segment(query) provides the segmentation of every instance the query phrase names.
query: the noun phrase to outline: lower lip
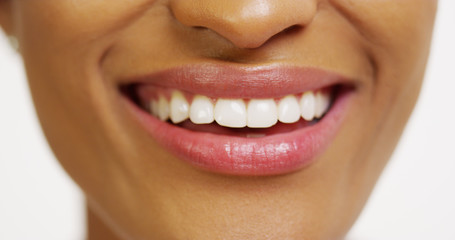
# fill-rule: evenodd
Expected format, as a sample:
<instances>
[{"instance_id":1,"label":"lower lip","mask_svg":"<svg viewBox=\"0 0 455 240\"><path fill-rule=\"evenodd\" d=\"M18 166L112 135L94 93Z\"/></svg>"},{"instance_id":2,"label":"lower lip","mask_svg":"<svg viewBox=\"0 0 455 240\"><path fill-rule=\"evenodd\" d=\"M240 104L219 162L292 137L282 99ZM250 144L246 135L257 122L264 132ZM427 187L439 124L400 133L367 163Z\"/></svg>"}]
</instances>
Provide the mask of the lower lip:
<instances>
[{"instance_id":1,"label":"lower lip","mask_svg":"<svg viewBox=\"0 0 455 240\"><path fill-rule=\"evenodd\" d=\"M198 168L208 171L222 174L252 176L264 176L290 173L308 166L316 160L327 148L333 140L341 126L354 91L347 91L338 95L333 105L327 114L316 124L301 129L286 133L269 135L261 138L250 138L220 135L209 133L191 131L159 120L147 113L126 97L123 98L135 117L150 135L160 143L162 147L172 153L178 158Z\"/></svg>"}]
</instances>

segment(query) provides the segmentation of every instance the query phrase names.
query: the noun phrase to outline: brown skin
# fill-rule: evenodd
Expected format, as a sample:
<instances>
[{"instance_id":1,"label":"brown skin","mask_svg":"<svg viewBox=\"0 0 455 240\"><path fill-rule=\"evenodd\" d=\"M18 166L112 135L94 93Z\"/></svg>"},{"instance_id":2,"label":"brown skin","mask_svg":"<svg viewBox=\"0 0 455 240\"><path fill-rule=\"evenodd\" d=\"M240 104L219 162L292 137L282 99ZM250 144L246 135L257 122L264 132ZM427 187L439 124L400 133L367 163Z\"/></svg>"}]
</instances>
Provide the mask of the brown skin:
<instances>
[{"instance_id":1,"label":"brown skin","mask_svg":"<svg viewBox=\"0 0 455 240\"><path fill-rule=\"evenodd\" d=\"M0 0L0 22L5 32L18 38L36 108L44 131L59 161L86 193L89 212L89 240L114 239L110 234L116 234L118 239L312 239L342 239L358 215L397 142L418 96L428 54L437 0L372 1L360 0L140 0L121 1L91 0L82 1L58 0L22 1ZM254 66L273 63L316 67L338 72L359 81L355 97L342 127L331 147L310 166L292 174L259 178L226 176L205 172L188 165L160 147L136 122L120 101L119 82L124 77L153 72L176 66L205 62Z\"/></svg>"}]
</instances>

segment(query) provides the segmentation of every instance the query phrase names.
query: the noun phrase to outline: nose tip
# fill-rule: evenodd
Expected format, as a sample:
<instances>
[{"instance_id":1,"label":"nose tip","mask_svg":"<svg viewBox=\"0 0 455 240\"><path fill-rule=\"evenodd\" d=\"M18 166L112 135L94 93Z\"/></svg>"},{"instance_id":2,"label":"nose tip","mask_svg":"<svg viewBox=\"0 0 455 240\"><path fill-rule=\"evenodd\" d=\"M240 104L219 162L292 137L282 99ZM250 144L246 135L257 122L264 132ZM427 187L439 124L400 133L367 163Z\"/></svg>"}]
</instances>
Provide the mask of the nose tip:
<instances>
[{"instance_id":1,"label":"nose tip","mask_svg":"<svg viewBox=\"0 0 455 240\"><path fill-rule=\"evenodd\" d=\"M274 36L283 31L289 28L297 26L303 27L312 21L317 11L317 0L173 0L171 3L171 8L175 18L184 25L192 27L202 27L210 29L228 40L239 48L257 48L261 46Z\"/></svg>"}]
</instances>

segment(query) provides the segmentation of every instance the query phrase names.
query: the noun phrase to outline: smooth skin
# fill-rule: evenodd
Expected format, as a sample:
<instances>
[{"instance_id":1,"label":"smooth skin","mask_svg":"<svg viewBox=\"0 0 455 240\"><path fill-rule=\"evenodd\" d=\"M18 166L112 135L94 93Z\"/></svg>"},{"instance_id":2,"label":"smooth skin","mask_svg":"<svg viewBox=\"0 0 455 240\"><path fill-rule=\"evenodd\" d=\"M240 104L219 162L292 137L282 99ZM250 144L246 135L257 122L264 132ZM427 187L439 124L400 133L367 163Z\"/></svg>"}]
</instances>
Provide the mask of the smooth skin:
<instances>
[{"instance_id":1,"label":"smooth skin","mask_svg":"<svg viewBox=\"0 0 455 240\"><path fill-rule=\"evenodd\" d=\"M193 239L202 240L225 239L293 239L298 240L343 239L363 207L377 179L392 153L417 99L425 70L437 4L436 0L130 0L0 0L0 23L6 33L18 38L36 108L42 127L55 154L66 170L85 192L89 215L89 240L112 239L142 240L147 239ZM340 73L358 81L355 97L342 127L330 148L308 167L291 174L267 177L236 177L210 173L190 166L162 148L135 121L122 102L119 86L123 78L162 70L177 66L207 62L245 66L276 64L316 67Z\"/></svg>"}]
</instances>

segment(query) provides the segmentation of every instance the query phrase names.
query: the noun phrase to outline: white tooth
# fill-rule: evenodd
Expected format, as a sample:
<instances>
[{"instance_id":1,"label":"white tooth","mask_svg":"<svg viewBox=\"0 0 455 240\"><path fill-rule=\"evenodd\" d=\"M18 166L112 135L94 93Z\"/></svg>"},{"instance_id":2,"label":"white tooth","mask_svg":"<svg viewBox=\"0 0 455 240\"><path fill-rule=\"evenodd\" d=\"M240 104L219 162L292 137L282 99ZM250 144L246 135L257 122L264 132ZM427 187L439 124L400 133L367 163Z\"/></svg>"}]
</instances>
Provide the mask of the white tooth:
<instances>
[{"instance_id":1,"label":"white tooth","mask_svg":"<svg viewBox=\"0 0 455 240\"><path fill-rule=\"evenodd\" d=\"M278 118L280 122L287 123L293 123L298 122L301 116L301 113L299 104L295 96L291 95L290 95L280 100L278 107Z\"/></svg>"},{"instance_id":2,"label":"white tooth","mask_svg":"<svg viewBox=\"0 0 455 240\"><path fill-rule=\"evenodd\" d=\"M189 116L189 105L184 95L179 91L174 91L171 98L170 107L170 115L171 121L175 124L185 121Z\"/></svg>"},{"instance_id":3,"label":"white tooth","mask_svg":"<svg viewBox=\"0 0 455 240\"><path fill-rule=\"evenodd\" d=\"M157 117L158 115L158 111L159 107L158 106L158 102L155 100L151 100L149 105L150 111L150 112L152 115Z\"/></svg>"},{"instance_id":4,"label":"white tooth","mask_svg":"<svg viewBox=\"0 0 455 240\"><path fill-rule=\"evenodd\" d=\"M301 114L303 118L307 121L312 121L315 115L315 97L313 93L314 92L309 91L305 93L304 93L301 98L300 103Z\"/></svg>"},{"instance_id":5,"label":"white tooth","mask_svg":"<svg viewBox=\"0 0 455 240\"><path fill-rule=\"evenodd\" d=\"M265 128L273 126L277 123L278 115L277 107L275 101L272 99L257 100L253 99L249 101L247 111L247 126L251 128Z\"/></svg>"},{"instance_id":6,"label":"white tooth","mask_svg":"<svg viewBox=\"0 0 455 240\"><path fill-rule=\"evenodd\" d=\"M217 123L222 126L236 128L241 128L246 126L247 120L247 115L246 108L245 104L243 100L239 100L219 99L216 104L214 110L214 117Z\"/></svg>"},{"instance_id":7,"label":"white tooth","mask_svg":"<svg viewBox=\"0 0 455 240\"><path fill-rule=\"evenodd\" d=\"M325 93L322 93L321 91L317 91L315 99L316 99L316 103L315 116L316 118L320 118L325 114L329 107L330 103L330 98L329 94Z\"/></svg>"},{"instance_id":8,"label":"white tooth","mask_svg":"<svg viewBox=\"0 0 455 240\"><path fill-rule=\"evenodd\" d=\"M190 109L190 119L193 123L198 124L209 124L213 122L214 120L214 107L210 99L204 96L196 95L198 96L195 96L192 102Z\"/></svg>"},{"instance_id":9,"label":"white tooth","mask_svg":"<svg viewBox=\"0 0 455 240\"><path fill-rule=\"evenodd\" d=\"M169 117L169 106L168 102L164 96L160 96L158 102L158 116L160 120L164 121L168 119Z\"/></svg>"}]
</instances>

